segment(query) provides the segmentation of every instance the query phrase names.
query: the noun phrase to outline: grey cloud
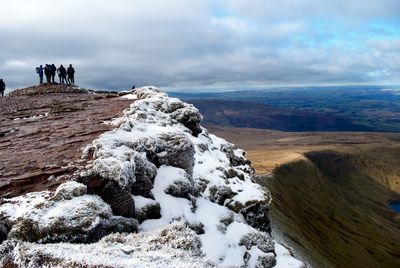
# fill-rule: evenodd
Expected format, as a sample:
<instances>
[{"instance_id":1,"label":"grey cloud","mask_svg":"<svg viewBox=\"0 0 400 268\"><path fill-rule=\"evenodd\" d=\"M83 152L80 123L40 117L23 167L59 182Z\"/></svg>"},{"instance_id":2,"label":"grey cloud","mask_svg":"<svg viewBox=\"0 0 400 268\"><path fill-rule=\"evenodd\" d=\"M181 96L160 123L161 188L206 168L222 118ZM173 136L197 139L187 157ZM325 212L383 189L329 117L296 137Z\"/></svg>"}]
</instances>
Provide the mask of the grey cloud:
<instances>
[{"instance_id":1,"label":"grey cloud","mask_svg":"<svg viewBox=\"0 0 400 268\"><path fill-rule=\"evenodd\" d=\"M96 1L92 0L82 1L74 0L61 2L56 5L50 0L25 1L16 0L4 5L0 19L0 35L3 41L0 53L0 75L6 79L7 85L14 88L38 82L34 69L39 64L52 63L65 65L71 63L76 67L78 84L85 87L96 88L125 89L135 85L151 84L167 87L190 85L195 86L242 83L280 84L343 83L375 81L380 78L367 76L372 72L384 69L396 76L399 72L395 62L400 49L397 42L375 41L366 41L364 50L350 52L344 48L318 46L312 47L297 41L294 37L304 35L318 43L327 38L335 38L335 33L314 32L313 25L307 19L311 16L319 17L330 16L348 22L353 20L358 22L383 16L392 16L398 6L397 1L376 1L320 1L202 1L198 0L142 1ZM215 9L227 9L227 15L218 16Z\"/></svg>"}]
</instances>

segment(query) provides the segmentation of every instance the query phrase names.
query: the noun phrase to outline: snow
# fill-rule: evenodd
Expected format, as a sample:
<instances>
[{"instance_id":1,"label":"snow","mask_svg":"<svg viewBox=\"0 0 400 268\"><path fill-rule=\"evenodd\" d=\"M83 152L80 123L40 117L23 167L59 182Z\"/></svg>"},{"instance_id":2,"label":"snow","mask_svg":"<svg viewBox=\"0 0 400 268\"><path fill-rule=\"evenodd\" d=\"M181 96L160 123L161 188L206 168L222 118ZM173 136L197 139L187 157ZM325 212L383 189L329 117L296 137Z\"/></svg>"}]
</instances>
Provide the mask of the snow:
<instances>
[{"instance_id":1,"label":"snow","mask_svg":"<svg viewBox=\"0 0 400 268\"><path fill-rule=\"evenodd\" d=\"M4 204L0 207L0 215L5 215L3 216L9 218L9 220L14 221L19 218L22 218L28 216L36 221L41 219L35 213L35 207L39 207L46 202L47 198L51 196L51 193L48 191L44 191L42 192L37 192L29 193L24 196L20 196L10 199L6 199Z\"/></svg>"},{"instance_id":2,"label":"snow","mask_svg":"<svg viewBox=\"0 0 400 268\"><path fill-rule=\"evenodd\" d=\"M136 100L137 99L135 95L133 94L126 94L128 95L124 95L119 98L127 99Z\"/></svg>"},{"instance_id":3,"label":"snow","mask_svg":"<svg viewBox=\"0 0 400 268\"><path fill-rule=\"evenodd\" d=\"M173 167L162 166L158 170L157 175L155 179L154 187L152 191L156 201L162 204L161 209L161 219L153 219L144 221L140 226L143 231L148 231L155 230L167 225L171 222L177 219L194 219L191 210L191 204L189 200L182 198L177 198L165 193L165 189L172 183L176 180L187 180L187 175L185 171L181 169Z\"/></svg>"},{"instance_id":4,"label":"snow","mask_svg":"<svg viewBox=\"0 0 400 268\"><path fill-rule=\"evenodd\" d=\"M288 268L301 267L305 267L305 265L300 261L296 259L290 254L289 250L282 245L277 243L275 243L275 252L277 256L276 257L276 264L273 268Z\"/></svg>"},{"instance_id":5,"label":"snow","mask_svg":"<svg viewBox=\"0 0 400 268\"><path fill-rule=\"evenodd\" d=\"M135 202L135 208L140 210L141 209L147 206L152 204L156 204L157 202L155 200L148 198L146 198L142 196L137 196L133 195L133 198Z\"/></svg>"},{"instance_id":6,"label":"snow","mask_svg":"<svg viewBox=\"0 0 400 268\"><path fill-rule=\"evenodd\" d=\"M150 234L146 233L138 234L112 234L93 244L75 244L65 243L49 244L19 243L13 253L16 257L16 262L23 267L95 267L99 266L104 267L122 267L120 268L138 267L215 267L215 265L201 254L192 250L192 248L197 246L194 232L176 222L164 229Z\"/></svg>"},{"instance_id":7,"label":"snow","mask_svg":"<svg viewBox=\"0 0 400 268\"><path fill-rule=\"evenodd\" d=\"M238 266L245 265L243 256L246 251L245 246L239 246L240 239L245 235L251 232L257 232L255 229L244 223L242 219L227 208L212 202L204 198L197 198L197 208L195 212L192 211L192 205L189 200L182 198L177 198L165 193L165 189L173 182L177 180L187 180L187 175L185 171L176 167L161 166L158 170L154 186L153 193L156 201L162 204L161 215L161 219L153 219L145 221L141 224L141 230L146 231L153 231L167 225L175 220L179 220L191 224L202 224L205 233L199 236L203 245L202 249L208 258L215 262L221 262L221 267ZM221 231L221 219L224 217L234 217L236 221L229 225L225 231ZM255 251L252 258L256 259L267 254L261 251Z\"/></svg>"}]
</instances>

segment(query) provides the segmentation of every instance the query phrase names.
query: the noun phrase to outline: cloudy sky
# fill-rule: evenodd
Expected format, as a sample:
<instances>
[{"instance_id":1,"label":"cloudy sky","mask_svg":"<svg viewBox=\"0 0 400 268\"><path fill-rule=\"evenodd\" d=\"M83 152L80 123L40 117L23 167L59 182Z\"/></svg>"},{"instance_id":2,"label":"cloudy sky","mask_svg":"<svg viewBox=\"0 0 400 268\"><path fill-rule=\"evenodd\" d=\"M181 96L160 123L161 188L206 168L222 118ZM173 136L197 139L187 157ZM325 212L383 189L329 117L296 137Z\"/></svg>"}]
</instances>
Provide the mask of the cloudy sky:
<instances>
[{"instance_id":1,"label":"cloudy sky","mask_svg":"<svg viewBox=\"0 0 400 268\"><path fill-rule=\"evenodd\" d=\"M68 65L73 64L76 69L76 81L81 86L100 89L125 89L135 85L154 85L167 88L225 87L286 85L357 84L400 84L400 1L396 0L237 0L75 0L55 1L51 0L14 0L2 2L0 10L0 75L11 89L38 83L34 68L40 64L51 63Z\"/></svg>"}]
</instances>

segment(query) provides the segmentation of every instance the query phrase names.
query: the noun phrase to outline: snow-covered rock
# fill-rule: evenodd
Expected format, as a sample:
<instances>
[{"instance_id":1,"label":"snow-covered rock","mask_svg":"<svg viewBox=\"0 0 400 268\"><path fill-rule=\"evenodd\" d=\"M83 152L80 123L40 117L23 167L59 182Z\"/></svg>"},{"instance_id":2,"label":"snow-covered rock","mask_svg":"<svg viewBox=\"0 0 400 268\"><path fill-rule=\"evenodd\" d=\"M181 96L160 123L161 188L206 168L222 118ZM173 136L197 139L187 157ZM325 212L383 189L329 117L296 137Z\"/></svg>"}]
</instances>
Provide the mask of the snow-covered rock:
<instances>
[{"instance_id":1,"label":"snow-covered rock","mask_svg":"<svg viewBox=\"0 0 400 268\"><path fill-rule=\"evenodd\" d=\"M200 241L194 232L181 223L173 223L165 228L152 233L126 234L115 233L105 237L97 243L87 244L74 244L68 243L46 244L41 244L25 242L19 242L15 245L9 244L3 244L0 248L0 257L2 252L8 252L8 254L14 256L13 260L4 260L3 265L7 262L23 267L58 267L62 268L81 267L99 268L100 267L123 267L127 268L136 267L199 267L197 268L215 267L216 265L206 258L200 250Z\"/></svg>"},{"instance_id":2,"label":"snow-covered rock","mask_svg":"<svg viewBox=\"0 0 400 268\"><path fill-rule=\"evenodd\" d=\"M59 186L53 195L51 192L36 192L6 200L0 208L0 220L4 225L7 230L7 238L11 240L18 240L43 243L60 241L83 242L90 240L97 240L103 236L119 229L121 231L133 231L137 230L137 221L133 219L123 219L117 220L112 214L110 206L97 196L86 194L86 186L76 182L67 182ZM103 235L100 237L96 234L102 229ZM118 225L125 225L122 227Z\"/></svg>"},{"instance_id":3,"label":"snow-covered rock","mask_svg":"<svg viewBox=\"0 0 400 268\"><path fill-rule=\"evenodd\" d=\"M109 265L109 259L113 259L113 265L121 267L141 266L206 267L212 266L229 267L271 267L278 263L285 264L275 252L275 246L270 234L268 211L271 198L269 191L252 181L254 170L245 156L245 152L224 140L213 135L200 125L202 117L196 108L153 87L147 87L136 90L133 94L123 96L134 101L121 118L117 118L113 123L117 128L102 135L85 148L83 156L89 163L81 175L80 181L88 188L74 181L61 185L53 196L47 192L31 194L7 201L0 208L0 217L7 220L8 238L18 240L11 246L0 248L0 252L12 252L16 262L36 265L34 256L41 255L46 256L44 264L62 267L83 266ZM34 223L38 226L46 226L54 222L61 222L74 231L74 235L46 228L46 234L27 239L22 235L14 235L16 229L26 234L17 224L20 219ZM58 241L47 237L63 237L63 241L76 241L77 231L88 243L104 237L101 241L90 245L66 244L53 244L48 247L34 243L22 242L20 240L34 242ZM126 235L108 234L112 232L130 232L140 233ZM52 209L58 211L57 217L50 218ZM281 250L285 256L284 260L289 260L285 251ZM301 267L301 263L290 267Z\"/></svg>"}]
</instances>

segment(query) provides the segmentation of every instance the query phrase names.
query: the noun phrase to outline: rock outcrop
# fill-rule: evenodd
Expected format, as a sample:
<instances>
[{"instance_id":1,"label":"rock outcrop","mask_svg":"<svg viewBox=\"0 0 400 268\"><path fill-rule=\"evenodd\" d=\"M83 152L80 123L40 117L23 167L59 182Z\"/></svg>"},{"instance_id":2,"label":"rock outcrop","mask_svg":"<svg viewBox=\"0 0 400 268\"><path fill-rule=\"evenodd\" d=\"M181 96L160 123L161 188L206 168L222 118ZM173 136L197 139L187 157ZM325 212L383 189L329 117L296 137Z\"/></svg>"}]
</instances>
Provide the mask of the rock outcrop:
<instances>
[{"instance_id":1,"label":"rock outcrop","mask_svg":"<svg viewBox=\"0 0 400 268\"><path fill-rule=\"evenodd\" d=\"M71 181L63 184L58 187L54 194L50 192L34 192L21 197L17 197L5 202L0 208L0 220L4 225L8 233L7 238L13 240L42 243L68 241L69 242L84 242L97 240L106 235L117 230L121 232L132 232L137 230L137 221L133 219L127 219L117 218L112 215L110 206L97 196L93 195L87 195L86 186L77 182ZM102 233L101 237L97 233Z\"/></svg>"},{"instance_id":2,"label":"rock outcrop","mask_svg":"<svg viewBox=\"0 0 400 268\"><path fill-rule=\"evenodd\" d=\"M268 210L271 197L266 189L253 182L254 171L242 150L210 133L199 124L203 118L196 108L175 98L171 98L153 86L136 90L133 95L124 96L135 100L124 112L123 116L114 120L111 124L118 127L103 134L86 147L83 153L84 166L80 170L78 182L68 182L59 186L55 193L45 192L34 193L6 200L0 208L0 218L5 224L2 236L8 238L0 250L2 259L19 265L23 263L31 265L60 265L61 262L92 267L99 264L94 261L84 260L73 253L79 250L92 256L98 247L103 247L103 255L108 256L117 247L131 257L143 253L156 256L166 252L159 263L175 266L180 264L179 256L198 267L218 266L271 267L277 263L288 262L300 267L302 263L284 254L284 258L276 254L270 232ZM54 244L47 248L39 244L58 241L94 243L89 245L64 245L72 257L59 256L60 245ZM136 233L125 237L110 233L121 232ZM132 262L119 262L120 266L127 267L132 266ZM138 245L138 239L150 244L146 247ZM42 259L33 258L34 252L40 252ZM146 256L141 264L145 266ZM106 259L101 265L108 265Z\"/></svg>"},{"instance_id":3,"label":"rock outcrop","mask_svg":"<svg viewBox=\"0 0 400 268\"><path fill-rule=\"evenodd\" d=\"M58 93L88 93L89 91L85 89L83 89L77 86L71 86L55 83L45 83L43 84L34 86L26 88L14 90L7 95L11 97L24 96L29 96L45 94Z\"/></svg>"}]
</instances>

